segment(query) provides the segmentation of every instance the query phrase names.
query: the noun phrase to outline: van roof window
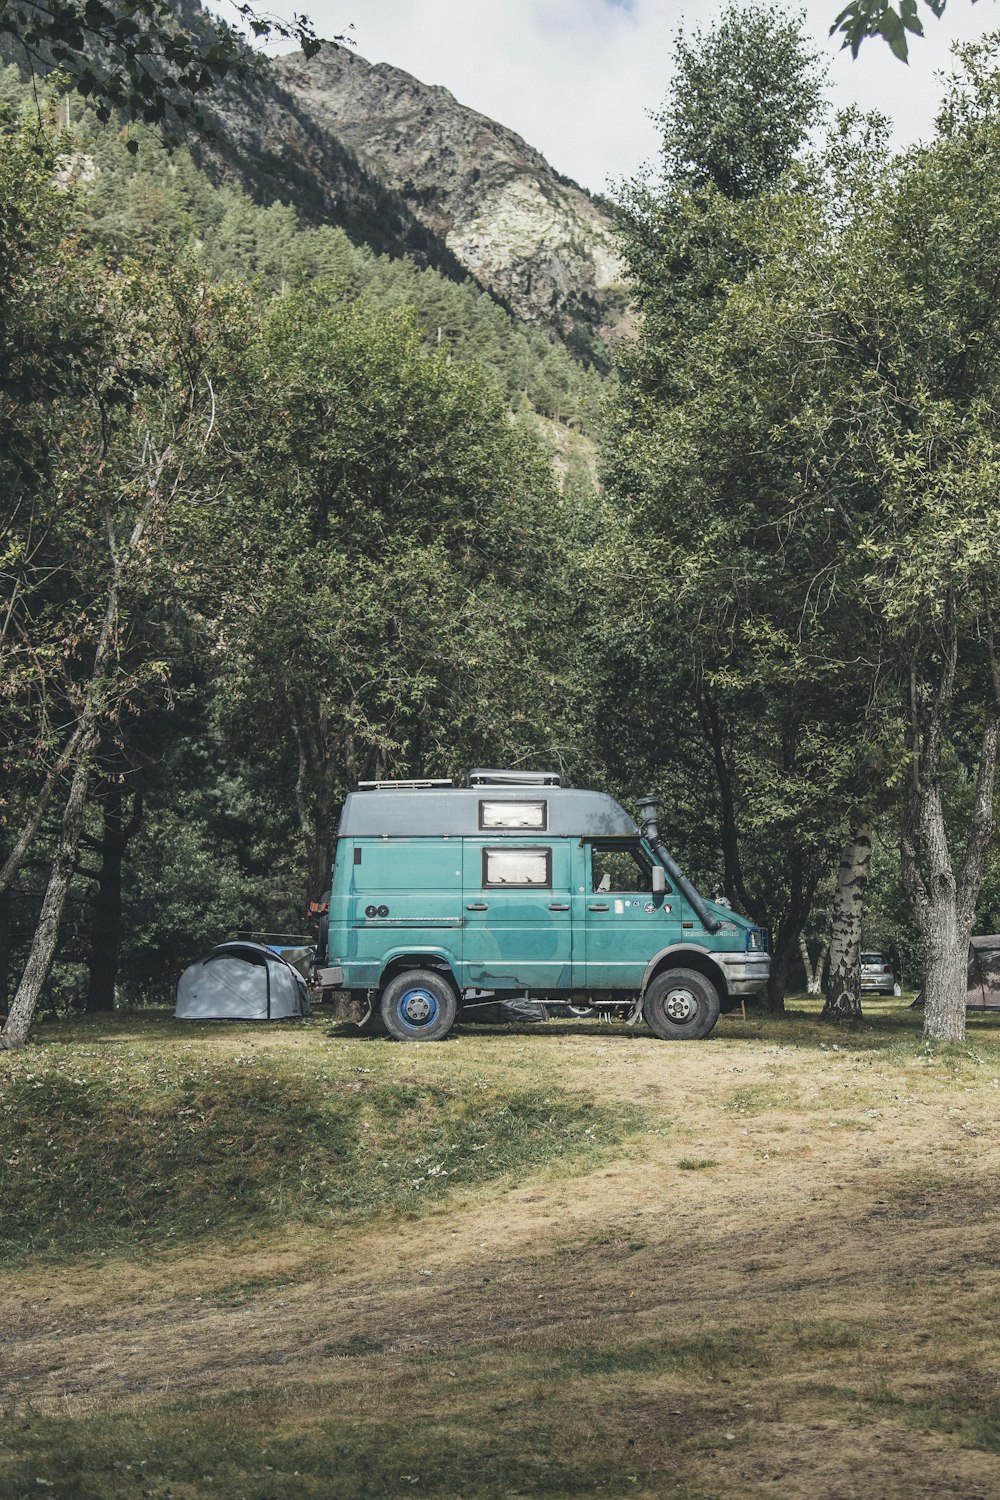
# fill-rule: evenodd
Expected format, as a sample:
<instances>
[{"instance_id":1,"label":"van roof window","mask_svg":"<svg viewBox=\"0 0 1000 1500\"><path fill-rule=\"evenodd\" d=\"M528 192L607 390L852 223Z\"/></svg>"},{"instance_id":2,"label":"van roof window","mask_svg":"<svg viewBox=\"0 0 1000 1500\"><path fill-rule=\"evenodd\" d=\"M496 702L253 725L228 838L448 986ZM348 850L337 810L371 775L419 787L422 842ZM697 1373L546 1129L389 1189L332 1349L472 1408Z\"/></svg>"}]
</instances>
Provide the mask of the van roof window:
<instances>
[{"instance_id":1,"label":"van roof window","mask_svg":"<svg viewBox=\"0 0 1000 1500\"><path fill-rule=\"evenodd\" d=\"M545 831L547 827L547 802L543 800L537 801L514 801L505 799L501 801L480 800L479 805L479 827L484 830L507 829L528 829Z\"/></svg>"}]
</instances>

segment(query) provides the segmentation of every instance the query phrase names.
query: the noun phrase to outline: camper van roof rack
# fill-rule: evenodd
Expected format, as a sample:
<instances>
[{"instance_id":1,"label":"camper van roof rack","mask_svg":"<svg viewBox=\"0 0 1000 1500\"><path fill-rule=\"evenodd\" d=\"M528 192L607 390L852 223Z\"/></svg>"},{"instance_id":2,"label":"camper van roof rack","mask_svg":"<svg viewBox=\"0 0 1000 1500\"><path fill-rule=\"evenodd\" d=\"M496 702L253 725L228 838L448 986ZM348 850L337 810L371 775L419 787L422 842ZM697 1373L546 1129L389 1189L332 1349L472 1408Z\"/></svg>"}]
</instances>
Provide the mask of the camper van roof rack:
<instances>
[{"instance_id":1,"label":"camper van roof rack","mask_svg":"<svg viewBox=\"0 0 1000 1500\"><path fill-rule=\"evenodd\" d=\"M561 776L557 773L537 771L485 769L479 768L471 771L469 777L469 787L498 786L534 786L561 787Z\"/></svg>"},{"instance_id":2,"label":"camper van roof rack","mask_svg":"<svg viewBox=\"0 0 1000 1500\"><path fill-rule=\"evenodd\" d=\"M417 779L360 781L357 789L361 791L376 790L408 790L442 788L452 788L454 784L451 779L436 779L421 778Z\"/></svg>"}]
</instances>

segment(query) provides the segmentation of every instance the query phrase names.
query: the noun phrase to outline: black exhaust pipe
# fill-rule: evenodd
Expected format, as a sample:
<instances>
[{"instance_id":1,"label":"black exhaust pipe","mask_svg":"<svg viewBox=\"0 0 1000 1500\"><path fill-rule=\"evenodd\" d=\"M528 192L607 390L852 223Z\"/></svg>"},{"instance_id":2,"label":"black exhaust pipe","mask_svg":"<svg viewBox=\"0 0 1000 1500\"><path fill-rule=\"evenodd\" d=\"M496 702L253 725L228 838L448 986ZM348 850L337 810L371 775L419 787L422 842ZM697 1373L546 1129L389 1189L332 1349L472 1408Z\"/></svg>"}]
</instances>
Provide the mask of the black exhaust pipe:
<instances>
[{"instance_id":1,"label":"black exhaust pipe","mask_svg":"<svg viewBox=\"0 0 1000 1500\"><path fill-rule=\"evenodd\" d=\"M638 799L637 805L643 834L661 859L666 870L692 907L707 932L714 933L720 929L721 921L710 913L703 899L681 869L662 840L658 827L658 799L649 796Z\"/></svg>"}]
</instances>

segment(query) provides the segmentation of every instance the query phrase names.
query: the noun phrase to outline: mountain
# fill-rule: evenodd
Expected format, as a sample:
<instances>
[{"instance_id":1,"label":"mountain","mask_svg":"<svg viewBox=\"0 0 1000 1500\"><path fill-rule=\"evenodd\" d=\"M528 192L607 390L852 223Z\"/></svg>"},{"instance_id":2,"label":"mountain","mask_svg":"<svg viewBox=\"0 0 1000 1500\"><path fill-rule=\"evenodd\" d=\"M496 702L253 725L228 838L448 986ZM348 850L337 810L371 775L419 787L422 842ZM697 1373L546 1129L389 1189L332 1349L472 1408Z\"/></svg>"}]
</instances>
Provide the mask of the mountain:
<instances>
[{"instance_id":1,"label":"mountain","mask_svg":"<svg viewBox=\"0 0 1000 1500\"><path fill-rule=\"evenodd\" d=\"M551 168L543 156L508 128L459 103L446 88L426 84L388 64L372 64L345 48L327 45L311 60L296 54L274 60L275 82L325 134L350 148L374 179L397 195L417 221L486 288L523 319L548 326L583 353L598 339L620 333L626 319L621 263L616 253L609 215L597 200Z\"/></svg>"},{"instance_id":2,"label":"mountain","mask_svg":"<svg viewBox=\"0 0 1000 1500\"><path fill-rule=\"evenodd\" d=\"M290 204L304 225L330 225L344 230L353 243L369 247L377 253L410 259L420 266L430 267L457 281L469 273L440 237L423 225L402 197L363 165L352 150L303 108L264 64L255 80L227 83L203 109L209 130L190 145L195 158L220 184L239 184L257 204Z\"/></svg>"},{"instance_id":3,"label":"mountain","mask_svg":"<svg viewBox=\"0 0 1000 1500\"><path fill-rule=\"evenodd\" d=\"M458 102L447 89L426 84L388 64L372 65L347 48L326 43L311 60L298 53L262 62L252 78L231 78L202 102L208 132L188 142L196 160L219 185L241 188L259 205L288 204L305 226L341 228L354 244L431 269L458 283L469 278L518 318L557 339L585 363L607 369L607 343L627 331L629 316L609 213L600 202L551 168L543 156L514 132ZM200 0L170 0L184 29L212 38ZM0 35L0 54L24 69L23 57Z\"/></svg>"}]
</instances>

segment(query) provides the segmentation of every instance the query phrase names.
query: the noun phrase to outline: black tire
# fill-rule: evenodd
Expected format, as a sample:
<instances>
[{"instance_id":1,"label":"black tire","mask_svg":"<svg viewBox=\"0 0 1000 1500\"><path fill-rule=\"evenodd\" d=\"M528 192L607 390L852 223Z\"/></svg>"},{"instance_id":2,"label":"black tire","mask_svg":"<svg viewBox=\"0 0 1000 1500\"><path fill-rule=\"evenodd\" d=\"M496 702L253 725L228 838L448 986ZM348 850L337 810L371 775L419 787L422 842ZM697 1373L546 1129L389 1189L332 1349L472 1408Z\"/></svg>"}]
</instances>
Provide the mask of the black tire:
<instances>
[{"instance_id":1,"label":"black tire","mask_svg":"<svg viewBox=\"0 0 1000 1500\"><path fill-rule=\"evenodd\" d=\"M385 983L379 999L379 1008L383 1025L391 1037L402 1042L442 1040L455 1024L458 1006L455 990L447 978L436 971L413 969L404 971Z\"/></svg>"},{"instance_id":2,"label":"black tire","mask_svg":"<svg viewBox=\"0 0 1000 1500\"><path fill-rule=\"evenodd\" d=\"M713 983L698 971L678 967L660 974L650 984L643 999L643 1015L647 1024L657 1037L667 1040L702 1039L713 1030L720 1013L720 997Z\"/></svg>"}]
</instances>

